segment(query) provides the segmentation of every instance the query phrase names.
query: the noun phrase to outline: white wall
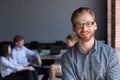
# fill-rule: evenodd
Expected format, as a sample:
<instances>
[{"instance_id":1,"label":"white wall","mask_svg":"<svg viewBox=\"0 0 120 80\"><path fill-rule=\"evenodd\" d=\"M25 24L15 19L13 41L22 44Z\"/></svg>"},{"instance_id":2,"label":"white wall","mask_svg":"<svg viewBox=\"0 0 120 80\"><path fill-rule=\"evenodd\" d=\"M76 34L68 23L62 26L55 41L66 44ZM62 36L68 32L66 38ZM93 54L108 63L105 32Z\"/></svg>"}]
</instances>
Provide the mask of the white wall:
<instances>
[{"instance_id":1,"label":"white wall","mask_svg":"<svg viewBox=\"0 0 120 80\"><path fill-rule=\"evenodd\" d=\"M72 26L70 22L70 18L73 11L79 7L81 6L85 6L89 7L93 9L96 15L96 20L98 24L98 28L97 33L96 35L97 39L105 40L107 35L106 34L106 13L106 4L105 0L0 0L0 41L5 40L7 41L11 41L13 37L17 34L24 36L25 40L28 42L33 40L43 42L53 42L57 40L61 40L65 41L66 36L69 34L73 33L72 30Z\"/></svg>"}]
</instances>

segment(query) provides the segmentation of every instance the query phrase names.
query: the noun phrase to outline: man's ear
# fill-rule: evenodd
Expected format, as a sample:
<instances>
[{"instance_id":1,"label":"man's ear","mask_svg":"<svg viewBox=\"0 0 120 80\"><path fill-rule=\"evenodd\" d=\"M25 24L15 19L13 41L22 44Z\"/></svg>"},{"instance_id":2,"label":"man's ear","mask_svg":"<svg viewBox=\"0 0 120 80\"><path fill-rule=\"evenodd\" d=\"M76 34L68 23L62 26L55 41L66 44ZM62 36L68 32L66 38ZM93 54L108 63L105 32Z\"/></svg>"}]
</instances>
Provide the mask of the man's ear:
<instances>
[{"instance_id":1,"label":"man's ear","mask_svg":"<svg viewBox=\"0 0 120 80\"><path fill-rule=\"evenodd\" d=\"M94 24L95 30L97 30L97 25L95 21Z\"/></svg>"},{"instance_id":2,"label":"man's ear","mask_svg":"<svg viewBox=\"0 0 120 80\"><path fill-rule=\"evenodd\" d=\"M17 45L17 42L15 42L15 45Z\"/></svg>"}]
</instances>

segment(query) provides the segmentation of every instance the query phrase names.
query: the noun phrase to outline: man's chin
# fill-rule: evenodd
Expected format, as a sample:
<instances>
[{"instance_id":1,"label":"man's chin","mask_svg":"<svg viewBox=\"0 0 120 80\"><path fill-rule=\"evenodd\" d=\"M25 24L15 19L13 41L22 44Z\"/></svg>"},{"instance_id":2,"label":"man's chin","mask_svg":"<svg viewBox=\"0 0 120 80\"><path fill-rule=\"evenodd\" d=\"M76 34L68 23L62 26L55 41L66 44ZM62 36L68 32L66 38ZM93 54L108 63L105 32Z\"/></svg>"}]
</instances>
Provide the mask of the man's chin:
<instances>
[{"instance_id":1,"label":"man's chin","mask_svg":"<svg viewBox=\"0 0 120 80\"><path fill-rule=\"evenodd\" d=\"M78 38L82 41L85 42L89 42L92 38L94 36L79 36L78 34Z\"/></svg>"},{"instance_id":2,"label":"man's chin","mask_svg":"<svg viewBox=\"0 0 120 80\"><path fill-rule=\"evenodd\" d=\"M89 39L84 39L81 41L85 42L89 42L91 40Z\"/></svg>"},{"instance_id":3,"label":"man's chin","mask_svg":"<svg viewBox=\"0 0 120 80\"><path fill-rule=\"evenodd\" d=\"M89 37L90 38L85 37L84 38L80 38L80 40L82 40L84 42L88 42L92 39Z\"/></svg>"}]
</instances>

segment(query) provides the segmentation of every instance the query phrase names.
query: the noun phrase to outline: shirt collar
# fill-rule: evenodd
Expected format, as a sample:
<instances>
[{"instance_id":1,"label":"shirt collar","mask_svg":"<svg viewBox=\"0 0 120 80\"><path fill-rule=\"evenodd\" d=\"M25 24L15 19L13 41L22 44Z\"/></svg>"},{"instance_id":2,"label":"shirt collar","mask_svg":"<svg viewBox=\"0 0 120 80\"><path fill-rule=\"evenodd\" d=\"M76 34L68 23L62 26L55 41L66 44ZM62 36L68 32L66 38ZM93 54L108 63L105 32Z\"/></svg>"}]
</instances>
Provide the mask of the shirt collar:
<instances>
[{"instance_id":1,"label":"shirt collar","mask_svg":"<svg viewBox=\"0 0 120 80\"><path fill-rule=\"evenodd\" d=\"M88 52L91 53L97 51L97 47L98 43L96 39L95 38L94 45L93 49ZM79 48L79 43L77 41L76 46L77 44L77 51L78 49L81 53L85 53Z\"/></svg>"},{"instance_id":2,"label":"shirt collar","mask_svg":"<svg viewBox=\"0 0 120 80\"><path fill-rule=\"evenodd\" d=\"M14 48L18 51L23 49L23 47L19 48L20 47L16 47Z\"/></svg>"}]
</instances>

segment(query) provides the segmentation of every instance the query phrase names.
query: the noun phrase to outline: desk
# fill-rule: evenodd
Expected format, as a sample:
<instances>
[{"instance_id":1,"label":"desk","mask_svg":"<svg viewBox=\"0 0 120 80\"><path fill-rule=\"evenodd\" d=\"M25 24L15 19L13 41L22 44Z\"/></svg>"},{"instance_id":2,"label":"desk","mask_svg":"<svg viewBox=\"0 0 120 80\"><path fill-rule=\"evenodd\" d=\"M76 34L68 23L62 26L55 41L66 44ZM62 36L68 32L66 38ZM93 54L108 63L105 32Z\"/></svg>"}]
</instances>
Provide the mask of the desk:
<instances>
[{"instance_id":1,"label":"desk","mask_svg":"<svg viewBox=\"0 0 120 80\"><path fill-rule=\"evenodd\" d=\"M61 53L57 55L50 55L50 50L46 51L48 50L43 50L43 52L42 50L43 54L40 54L41 58L43 62L43 65L46 65L51 64L49 65L54 64L61 64L61 56L68 50L63 49L59 52Z\"/></svg>"},{"instance_id":2,"label":"desk","mask_svg":"<svg viewBox=\"0 0 120 80\"><path fill-rule=\"evenodd\" d=\"M46 66L53 64L61 64L61 56L63 55L56 55L44 54L45 55L41 55L41 59L43 64L41 64L45 66L48 65Z\"/></svg>"},{"instance_id":3,"label":"desk","mask_svg":"<svg viewBox=\"0 0 120 80\"><path fill-rule=\"evenodd\" d=\"M58 55L54 55L47 54L43 55L40 55L41 59L44 60L49 59L47 60L56 59L54 60L58 59L61 59L61 54L60 56Z\"/></svg>"},{"instance_id":4,"label":"desk","mask_svg":"<svg viewBox=\"0 0 120 80\"><path fill-rule=\"evenodd\" d=\"M53 60L60 59L61 59L61 56L68 50L61 50L60 54L58 55L50 55L50 50L42 50L42 52L40 54L39 52L41 59L46 60L46 59L48 60L55 59Z\"/></svg>"},{"instance_id":5,"label":"desk","mask_svg":"<svg viewBox=\"0 0 120 80\"><path fill-rule=\"evenodd\" d=\"M41 51L43 52L39 53L35 50L32 50L35 52L39 54L42 60L44 66L45 65L50 65L54 63L60 62L61 60L61 56L68 50L61 49L63 50L61 50L59 55L50 55L50 50L43 50Z\"/></svg>"}]
</instances>

